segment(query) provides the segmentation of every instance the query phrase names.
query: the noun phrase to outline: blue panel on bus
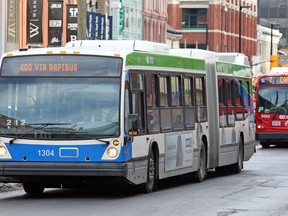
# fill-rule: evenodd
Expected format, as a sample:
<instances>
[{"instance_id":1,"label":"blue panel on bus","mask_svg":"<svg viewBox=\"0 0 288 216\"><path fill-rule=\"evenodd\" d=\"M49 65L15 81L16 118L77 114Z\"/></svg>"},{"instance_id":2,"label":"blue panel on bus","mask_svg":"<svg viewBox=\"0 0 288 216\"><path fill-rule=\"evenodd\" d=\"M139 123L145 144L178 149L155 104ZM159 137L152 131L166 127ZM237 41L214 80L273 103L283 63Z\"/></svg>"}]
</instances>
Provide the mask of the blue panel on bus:
<instances>
[{"instance_id":1,"label":"blue panel on bus","mask_svg":"<svg viewBox=\"0 0 288 216\"><path fill-rule=\"evenodd\" d=\"M129 145L128 150L126 145L123 150L122 148L119 157L115 160L108 160L103 161L101 159L108 145L106 144L97 144L93 145L89 144L85 145L86 144L74 145L46 145L40 144L42 145L32 144L7 144L7 147L12 157L12 161L24 161L31 162L35 161L44 162L123 162L131 159L131 146Z\"/></svg>"}]
</instances>

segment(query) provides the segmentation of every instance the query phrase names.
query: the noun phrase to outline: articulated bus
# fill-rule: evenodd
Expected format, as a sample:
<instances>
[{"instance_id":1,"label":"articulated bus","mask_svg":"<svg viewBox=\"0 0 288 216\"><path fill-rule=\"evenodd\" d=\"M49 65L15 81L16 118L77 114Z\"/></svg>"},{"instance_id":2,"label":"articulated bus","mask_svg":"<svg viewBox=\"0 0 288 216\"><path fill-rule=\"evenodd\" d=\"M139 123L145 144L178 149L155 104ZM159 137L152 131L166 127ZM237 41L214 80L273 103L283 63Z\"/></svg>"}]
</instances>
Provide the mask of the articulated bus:
<instances>
[{"instance_id":1,"label":"articulated bus","mask_svg":"<svg viewBox=\"0 0 288 216\"><path fill-rule=\"evenodd\" d=\"M256 128L256 140L259 141L263 148L268 148L272 145L282 144L288 142L288 132L287 134L288 126L288 73L280 72L279 74L278 72L261 75L257 77L255 98L256 102L255 116Z\"/></svg>"},{"instance_id":2,"label":"articulated bus","mask_svg":"<svg viewBox=\"0 0 288 216\"><path fill-rule=\"evenodd\" d=\"M177 54L168 49L166 45L151 42L150 41L74 41L61 48L25 49L5 54L1 58L0 79L0 182L20 182L28 195L42 194L45 188L64 188L84 184L96 184L100 181L125 182L138 188L145 192L151 192L156 189L158 180L178 175L189 174L194 181L202 182L206 177L208 169L224 172L239 173L243 167L243 162L250 159L255 149L251 75L249 65L218 61L220 54L207 52L206 56Z\"/></svg>"}]
</instances>

